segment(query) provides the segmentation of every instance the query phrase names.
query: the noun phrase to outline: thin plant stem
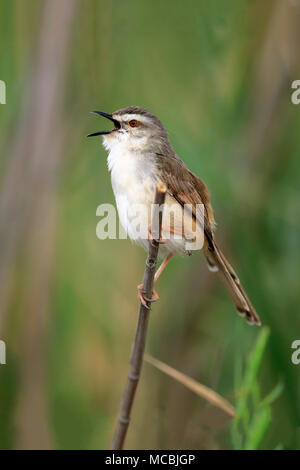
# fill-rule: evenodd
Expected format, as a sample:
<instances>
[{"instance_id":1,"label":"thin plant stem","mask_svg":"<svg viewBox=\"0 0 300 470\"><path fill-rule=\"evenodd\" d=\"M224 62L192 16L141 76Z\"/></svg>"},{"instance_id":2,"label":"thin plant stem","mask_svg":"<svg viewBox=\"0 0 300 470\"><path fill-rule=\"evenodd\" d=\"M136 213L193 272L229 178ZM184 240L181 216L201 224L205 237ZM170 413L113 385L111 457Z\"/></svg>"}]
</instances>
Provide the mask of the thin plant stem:
<instances>
[{"instance_id":1,"label":"thin plant stem","mask_svg":"<svg viewBox=\"0 0 300 470\"><path fill-rule=\"evenodd\" d=\"M151 301L147 301L145 306L140 302L135 339L133 346L130 363L130 367L121 403L121 407L118 421L111 447L114 451L123 449L124 444L130 421L130 415L134 401L135 395L141 372L145 347L148 323L150 314ZM145 267L143 283L143 294L145 299L151 299L152 295L153 286L159 248L159 241L161 238L162 212L166 194L166 186L163 184L158 184L156 190L152 220L152 234L157 233L159 239L153 239L149 244L149 249Z\"/></svg>"}]
</instances>

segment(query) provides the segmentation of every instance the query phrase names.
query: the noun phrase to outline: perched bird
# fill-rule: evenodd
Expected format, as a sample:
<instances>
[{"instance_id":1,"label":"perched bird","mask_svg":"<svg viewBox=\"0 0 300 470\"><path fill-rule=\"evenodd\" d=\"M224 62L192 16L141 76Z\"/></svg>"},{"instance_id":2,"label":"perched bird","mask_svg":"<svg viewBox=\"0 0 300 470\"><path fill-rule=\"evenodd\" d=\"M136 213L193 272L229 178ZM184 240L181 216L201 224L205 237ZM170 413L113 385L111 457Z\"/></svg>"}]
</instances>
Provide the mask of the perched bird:
<instances>
[{"instance_id":1,"label":"perched bird","mask_svg":"<svg viewBox=\"0 0 300 470\"><path fill-rule=\"evenodd\" d=\"M162 225L163 242L158 253L166 257L155 274L154 282L156 282L172 256L185 253L190 254L193 249L202 248L210 271L219 271L230 296L239 314L245 317L248 323L260 325L260 320L235 272L216 243L214 232L215 222L208 191L204 182L191 172L175 152L169 141L168 133L159 119L149 111L137 106L130 106L108 114L101 111L93 111L98 115L103 116L113 122L114 128L108 131L96 132L88 136L103 136L103 144L108 153L108 166L120 220L129 237L147 249L151 236L151 227L149 223L152 205L154 200L157 183L164 183L167 188L165 204L169 211L164 210ZM130 214L132 207L138 204L145 208L141 220L144 235L136 231L136 222ZM141 284L138 288L139 297L145 305ZM195 244L195 239L202 237L203 241L200 245ZM151 301L159 297L154 289ZM190 229L185 230L187 220L191 221ZM197 210L199 204L203 209L202 213ZM189 207L189 211L185 211L185 207Z\"/></svg>"}]
</instances>

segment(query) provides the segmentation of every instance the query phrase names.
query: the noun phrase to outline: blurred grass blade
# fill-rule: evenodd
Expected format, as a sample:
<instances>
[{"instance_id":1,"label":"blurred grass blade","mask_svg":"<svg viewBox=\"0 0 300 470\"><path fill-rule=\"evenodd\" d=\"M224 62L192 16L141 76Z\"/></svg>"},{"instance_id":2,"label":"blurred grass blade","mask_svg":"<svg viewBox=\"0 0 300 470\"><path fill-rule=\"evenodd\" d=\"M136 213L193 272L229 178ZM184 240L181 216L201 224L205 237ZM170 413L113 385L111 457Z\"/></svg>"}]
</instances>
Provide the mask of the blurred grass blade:
<instances>
[{"instance_id":1,"label":"blurred grass blade","mask_svg":"<svg viewBox=\"0 0 300 470\"><path fill-rule=\"evenodd\" d=\"M248 432L246 438L245 450L257 450L259 445L262 441L265 434L271 422L271 411L269 407L265 407L258 411L257 411L250 426L249 427Z\"/></svg>"},{"instance_id":2,"label":"blurred grass blade","mask_svg":"<svg viewBox=\"0 0 300 470\"><path fill-rule=\"evenodd\" d=\"M231 431L231 436L234 449L242 449L253 450L258 449L271 422L271 410L269 405L281 394L284 385L280 382L264 400L260 401L260 390L258 378L259 371L266 348L270 333L269 328L265 327L261 330L255 345L249 356L246 366L245 376L242 382L242 393L237 397L236 416L232 424Z\"/></svg>"},{"instance_id":3,"label":"blurred grass blade","mask_svg":"<svg viewBox=\"0 0 300 470\"><path fill-rule=\"evenodd\" d=\"M244 386L250 390L255 383L262 360L266 346L270 333L269 327L263 327L260 333L255 346L249 357L247 364L247 371Z\"/></svg>"},{"instance_id":4,"label":"blurred grass blade","mask_svg":"<svg viewBox=\"0 0 300 470\"><path fill-rule=\"evenodd\" d=\"M243 383L242 384L242 388L245 392L239 397L236 408L237 410L235 422L236 427L241 419L246 428L249 424L250 418L250 414L248 406L248 401L250 394L252 394L252 398L256 399L256 406L257 404L258 395L257 382L257 378L259 370L270 333L269 328L263 327L259 335L254 348L251 352L248 359L247 363L247 367Z\"/></svg>"},{"instance_id":5,"label":"blurred grass blade","mask_svg":"<svg viewBox=\"0 0 300 470\"><path fill-rule=\"evenodd\" d=\"M169 376L173 378L191 390L199 396L200 396L215 406L221 409L233 418L235 415L235 411L233 406L226 400L214 391L182 373L162 362L156 359L149 355L145 355L144 360L149 363Z\"/></svg>"},{"instance_id":6,"label":"blurred grass blade","mask_svg":"<svg viewBox=\"0 0 300 470\"><path fill-rule=\"evenodd\" d=\"M278 399L282 392L284 388L284 384L281 382L279 382L269 394L261 401L259 406L262 407L268 406L272 404L274 401Z\"/></svg>"}]
</instances>

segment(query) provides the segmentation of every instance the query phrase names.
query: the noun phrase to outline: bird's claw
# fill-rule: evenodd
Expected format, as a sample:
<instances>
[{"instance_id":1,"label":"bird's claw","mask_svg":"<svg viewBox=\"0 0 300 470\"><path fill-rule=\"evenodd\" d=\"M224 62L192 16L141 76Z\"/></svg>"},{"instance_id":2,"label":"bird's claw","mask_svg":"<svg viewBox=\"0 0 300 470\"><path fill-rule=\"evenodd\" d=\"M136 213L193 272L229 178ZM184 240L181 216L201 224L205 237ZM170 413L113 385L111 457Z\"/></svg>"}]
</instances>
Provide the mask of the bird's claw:
<instances>
[{"instance_id":1,"label":"bird's claw","mask_svg":"<svg viewBox=\"0 0 300 470\"><path fill-rule=\"evenodd\" d=\"M150 308L147 304L147 302L154 302L160 299L154 288L152 292L152 296L149 300L149 298L145 296L145 294L143 290L143 285L141 284L137 286L138 292L138 297L141 302L146 308L150 309Z\"/></svg>"}]
</instances>

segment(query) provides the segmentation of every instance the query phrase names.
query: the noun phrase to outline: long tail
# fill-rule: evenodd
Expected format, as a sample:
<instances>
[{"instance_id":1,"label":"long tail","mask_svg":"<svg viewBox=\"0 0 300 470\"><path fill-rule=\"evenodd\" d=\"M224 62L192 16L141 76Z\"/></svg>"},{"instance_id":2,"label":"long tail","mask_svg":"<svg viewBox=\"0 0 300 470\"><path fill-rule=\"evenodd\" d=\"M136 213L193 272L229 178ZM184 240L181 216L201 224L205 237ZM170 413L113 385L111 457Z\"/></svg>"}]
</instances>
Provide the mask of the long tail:
<instances>
[{"instance_id":1,"label":"long tail","mask_svg":"<svg viewBox=\"0 0 300 470\"><path fill-rule=\"evenodd\" d=\"M207 249L206 256L209 268L212 271L219 271L230 296L238 312L241 316L245 317L248 323L251 324L261 325L260 318L252 305L235 272L217 245L215 241L213 241L213 249Z\"/></svg>"}]
</instances>

